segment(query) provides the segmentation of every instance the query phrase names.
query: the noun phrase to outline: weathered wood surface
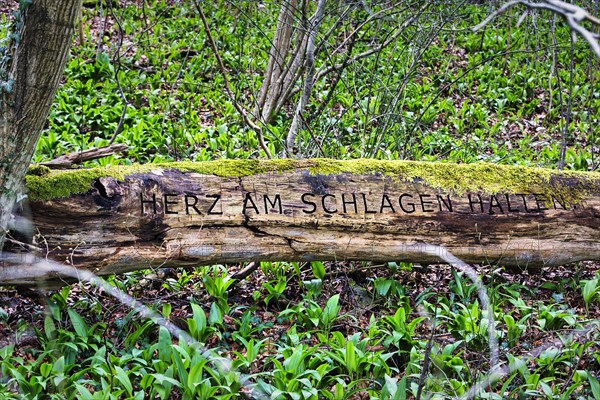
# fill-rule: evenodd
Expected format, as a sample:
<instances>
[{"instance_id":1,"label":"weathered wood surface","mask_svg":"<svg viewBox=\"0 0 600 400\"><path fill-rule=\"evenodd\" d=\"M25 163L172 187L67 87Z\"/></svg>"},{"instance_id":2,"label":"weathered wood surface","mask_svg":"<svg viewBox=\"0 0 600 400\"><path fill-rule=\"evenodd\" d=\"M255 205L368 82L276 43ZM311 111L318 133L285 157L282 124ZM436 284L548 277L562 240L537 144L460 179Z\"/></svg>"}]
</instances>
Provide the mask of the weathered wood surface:
<instances>
[{"instance_id":1,"label":"weathered wood surface","mask_svg":"<svg viewBox=\"0 0 600 400\"><path fill-rule=\"evenodd\" d=\"M309 160L301 161L280 160L151 165L108 170L53 172L43 176L27 176L35 234L33 240L43 256L100 274L106 274L160 266L194 266L202 264L278 260L337 260L406 261L424 263L439 263L439 258L420 249L427 244L440 245L468 263L489 263L526 268L536 268L583 260L600 260L600 173L573 173L485 164L460 165L432 163ZM0 283L30 283L37 273L30 268L7 268L0 268Z\"/></svg>"},{"instance_id":2,"label":"weathered wood surface","mask_svg":"<svg viewBox=\"0 0 600 400\"><path fill-rule=\"evenodd\" d=\"M65 169L70 168L74 165L108 156L127 151L129 147L125 144L113 144L107 146L89 149L83 151L66 154L52 160L39 164L51 168Z\"/></svg>"}]
</instances>

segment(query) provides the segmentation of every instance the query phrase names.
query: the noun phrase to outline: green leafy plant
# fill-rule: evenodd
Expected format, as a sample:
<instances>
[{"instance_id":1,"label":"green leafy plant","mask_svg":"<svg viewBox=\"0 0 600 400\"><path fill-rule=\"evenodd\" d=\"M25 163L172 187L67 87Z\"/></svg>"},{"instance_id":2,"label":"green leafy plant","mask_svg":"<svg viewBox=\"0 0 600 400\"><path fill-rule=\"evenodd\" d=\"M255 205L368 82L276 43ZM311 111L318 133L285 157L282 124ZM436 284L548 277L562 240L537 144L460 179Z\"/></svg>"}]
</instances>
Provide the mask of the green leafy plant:
<instances>
[{"instance_id":1,"label":"green leafy plant","mask_svg":"<svg viewBox=\"0 0 600 400\"><path fill-rule=\"evenodd\" d=\"M589 307L592 302L596 301L600 301L600 279L596 277L596 278L585 281L582 281L582 286L583 284L582 291L583 298L586 308L586 310L589 314Z\"/></svg>"},{"instance_id":2,"label":"green leafy plant","mask_svg":"<svg viewBox=\"0 0 600 400\"><path fill-rule=\"evenodd\" d=\"M576 323L576 319L572 310L568 310L562 305L552 305L538 304L538 310L537 323L540 328L546 330L554 330L562 328L566 326L572 326Z\"/></svg>"},{"instance_id":3,"label":"green leafy plant","mask_svg":"<svg viewBox=\"0 0 600 400\"><path fill-rule=\"evenodd\" d=\"M328 299L324 307L322 309L314 300L306 299L297 305L282 311L279 315L280 318L289 318L293 316L304 324L307 324L313 328L327 331L331 330L333 323L340 317L339 313L340 309L339 300L340 296L337 294Z\"/></svg>"},{"instance_id":4,"label":"green leafy plant","mask_svg":"<svg viewBox=\"0 0 600 400\"><path fill-rule=\"evenodd\" d=\"M209 318L210 323L222 322L223 315L229 313L230 308L227 300L228 298L227 291L231 285L236 282L227 273L224 267L220 265L216 265L218 266L206 267L202 270L202 279L205 288L209 295L213 297L215 300L211 307Z\"/></svg>"}]
</instances>

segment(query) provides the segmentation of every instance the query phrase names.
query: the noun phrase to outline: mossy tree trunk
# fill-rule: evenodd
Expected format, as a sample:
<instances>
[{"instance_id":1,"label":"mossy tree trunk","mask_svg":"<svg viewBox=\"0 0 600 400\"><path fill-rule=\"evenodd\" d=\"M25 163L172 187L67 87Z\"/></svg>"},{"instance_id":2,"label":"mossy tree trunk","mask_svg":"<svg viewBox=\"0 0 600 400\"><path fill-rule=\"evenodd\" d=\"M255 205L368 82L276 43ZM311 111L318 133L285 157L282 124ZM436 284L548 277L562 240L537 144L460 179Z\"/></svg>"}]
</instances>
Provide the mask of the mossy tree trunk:
<instances>
[{"instance_id":1,"label":"mossy tree trunk","mask_svg":"<svg viewBox=\"0 0 600 400\"><path fill-rule=\"evenodd\" d=\"M75 24L81 4L81 0L34 0L31 4L23 6L16 27L18 40L13 41L8 51L9 60L7 65L0 65L1 94L0 98L0 249L2 249L16 199L22 191L23 179L32 157L40 134L43 128L62 75L73 36Z\"/></svg>"},{"instance_id":2,"label":"mossy tree trunk","mask_svg":"<svg viewBox=\"0 0 600 400\"><path fill-rule=\"evenodd\" d=\"M41 257L103 274L164 266L195 266L203 264L265 261L358 260L438 263L445 257L430 250L449 251L466 262L534 268L584 260L600 260L600 174L566 172L485 164L455 165L451 164L362 160L346 161L322 160L240 160L202 163L181 163L60 172L43 172L27 176L33 219L37 233L32 242ZM51 271L21 262L12 269L0 268L0 284L33 284L36 279L60 275L60 266Z\"/></svg>"}]
</instances>

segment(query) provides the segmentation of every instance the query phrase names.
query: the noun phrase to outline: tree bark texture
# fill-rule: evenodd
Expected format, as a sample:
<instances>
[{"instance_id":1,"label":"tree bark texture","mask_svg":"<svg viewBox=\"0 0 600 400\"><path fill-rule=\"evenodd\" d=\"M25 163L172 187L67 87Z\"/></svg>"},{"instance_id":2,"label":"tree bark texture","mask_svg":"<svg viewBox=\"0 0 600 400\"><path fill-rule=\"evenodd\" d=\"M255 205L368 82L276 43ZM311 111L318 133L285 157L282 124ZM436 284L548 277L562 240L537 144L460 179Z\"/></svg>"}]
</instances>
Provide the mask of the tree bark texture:
<instances>
[{"instance_id":1,"label":"tree bark texture","mask_svg":"<svg viewBox=\"0 0 600 400\"><path fill-rule=\"evenodd\" d=\"M306 58L306 48L308 40L306 21L307 20L306 11L308 4L305 0L299 5L297 0L283 0L279 14L274 38L269 54L269 60L258 97L255 113L264 124L268 124L283 106L289 98L294 86L300 77L302 68Z\"/></svg>"},{"instance_id":2,"label":"tree bark texture","mask_svg":"<svg viewBox=\"0 0 600 400\"><path fill-rule=\"evenodd\" d=\"M8 82L11 90L0 93L0 249L3 244L7 227L11 218L11 212L18 194L22 191L23 178L31 160L37 141L46 121L48 113L60 81L68 55L81 2L80 0L34 0L22 13L22 28L19 34L19 40L13 49L12 60L8 74Z\"/></svg>"},{"instance_id":3,"label":"tree bark texture","mask_svg":"<svg viewBox=\"0 0 600 400\"><path fill-rule=\"evenodd\" d=\"M245 160L198 163L187 163L45 173L27 176L33 223L37 232L32 242L39 256L101 274L107 274L161 266L195 266L205 264L262 261L360 260L435 263L441 259L424 248L430 245L441 246L468 263L486 263L529 268L558 265L583 260L600 260L600 174L566 172L485 164L464 165L391 161L274 160L270 161ZM36 278L48 278L44 271L12 262L0 268L0 284L32 284Z\"/></svg>"}]
</instances>

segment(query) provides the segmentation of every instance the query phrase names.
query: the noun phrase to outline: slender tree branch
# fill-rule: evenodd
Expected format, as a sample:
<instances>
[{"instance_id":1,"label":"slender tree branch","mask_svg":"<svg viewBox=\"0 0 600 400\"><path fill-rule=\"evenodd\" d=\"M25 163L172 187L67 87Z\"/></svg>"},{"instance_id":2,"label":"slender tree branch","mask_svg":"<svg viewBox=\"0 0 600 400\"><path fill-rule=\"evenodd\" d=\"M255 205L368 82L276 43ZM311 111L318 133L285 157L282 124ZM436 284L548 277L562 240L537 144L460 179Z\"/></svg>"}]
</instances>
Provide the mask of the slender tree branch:
<instances>
[{"instance_id":1,"label":"slender tree branch","mask_svg":"<svg viewBox=\"0 0 600 400\"><path fill-rule=\"evenodd\" d=\"M249 276L260 267L260 262L250 262L246 267L239 271L231 275L231 278L236 280L240 280L244 279Z\"/></svg>"},{"instance_id":2,"label":"slender tree branch","mask_svg":"<svg viewBox=\"0 0 600 400\"><path fill-rule=\"evenodd\" d=\"M148 319L157 325L165 329L174 337L184 341L215 367L220 373L225 374L236 372L235 376L238 384L246 388L253 399L267 399L268 397L250 380L250 376L242 373L237 373L234 368L230 359L219 354L215 351L193 338L187 331L181 329L157 312L148 307L133 297L89 271L76 268L70 265L58 263L45 259L39 258L29 254L5 254L1 255L0 259L8 269L28 268L41 274L51 275L58 274L75 279L81 282L86 282L104 291L104 293L124 305L131 308L140 319Z\"/></svg>"},{"instance_id":3,"label":"slender tree branch","mask_svg":"<svg viewBox=\"0 0 600 400\"><path fill-rule=\"evenodd\" d=\"M545 342L532 350L525 355L521 359L523 363L536 358L544 351L551 348L561 349L566 342L570 342L579 341L598 329L598 322L592 322L581 329L572 331L566 339L556 338L552 340ZM460 399L465 400L473 399L480 393L506 376L513 372L515 368L510 365L500 364L492 368L488 374L481 379L464 394Z\"/></svg>"},{"instance_id":4,"label":"slender tree branch","mask_svg":"<svg viewBox=\"0 0 600 400\"><path fill-rule=\"evenodd\" d=\"M84 38L83 21L83 17L82 8L81 6L79 10L78 23L78 27L79 45L82 46L83 46L84 42Z\"/></svg>"},{"instance_id":5,"label":"slender tree branch","mask_svg":"<svg viewBox=\"0 0 600 400\"><path fill-rule=\"evenodd\" d=\"M506 3L490 15L482 22L473 28L473 31L477 31L487 25L496 17L515 5L521 4L530 9L546 9L562 16L566 21L573 33L579 33L588 43L595 54L600 58L600 44L598 43L599 35L588 30L579 23L589 20L593 25L600 25L600 20L577 5L571 4L558 0L549 0L539 3L534 3L524 0L513 0Z\"/></svg>"},{"instance_id":6,"label":"slender tree branch","mask_svg":"<svg viewBox=\"0 0 600 400\"><path fill-rule=\"evenodd\" d=\"M308 40L308 36L305 29L301 29L298 34L295 46L295 51L293 57L290 59L286 68L281 74L276 83L279 95L274 97L270 104L270 109L266 107L270 117L276 114L293 94L298 92L294 90L294 85L298 80L304 70L303 65L305 58L305 53Z\"/></svg>"},{"instance_id":7,"label":"slender tree branch","mask_svg":"<svg viewBox=\"0 0 600 400\"><path fill-rule=\"evenodd\" d=\"M559 159L558 164L558 169L564 169L566 163L565 161L566 157L567 143L569 135L569 128L571 121L572 110L573 92L573 84L574 62L574 39L575 38L571 37L570 44L570 60L569 83L567 109L564 126L562 131L560 149Z\"/></svg>"},{"instance_id":8,"label":"slender tree branch","mask_svg":"<svg viewBox=\"0 0 600 400\"><path fill-rule=\"evenodd\" d=\"M499 358L498 341L496 335L494 314L487 291L479 275L472 267L449 252L445 247L423 243L419 243L412 246L422 253L436 256L448 264L465 274L473 283L477 289L478 295L483 310L485 310L488 323L488 336L490 351L490 363L492 369L499 364Z\"/></svg>"},{"instance_id":9,"label":"slender tree branch","mask_svg":"<svg viewBox=\"0 0 600 400\"><path fill-rule=\"evenodd\" d=\"M329 87L327 95L324 101L322 101L317 110L310 115L305 119L310 123L315 118L322 114L328 106L335 93L335 90L342 78L342 72L348 67L350 60L352 56L352 52L355 44L359 36L353 34L349 43L348 44L348 50L346 56L345 56L340 69L336 71L337 73ZM333 57L337 49L329 56ZM345 40L344 43L348 42L348 40Z\"/></svg>"},{"instance_id":10,"label":"slender tree branch","mask_svg":"<svg viewBox=\"0 0 600 400\"><path fill-rule=\"evenodd\" d=\"M230 98L234 106L248 127L256 132L259 143L261 147L266 154L268 158L272 158L270 151L265 143L262 128L251 120L246 112L237 101L231 88L227 73L227 70L220 55L220 53L212 34L209 24L203 11L197 0L195 0L194 3L202 21L207 37L217 60L218 66L224 80L224 87L227 94Z\"/></svg>"},{"instance_id":11,"label":"slender tree branch","mask_svg":"<svg viewBox=\"0 0 600 400\"><path fill-rule=\"evenodd\" d=\"M116 16L110 0L108 5L113 18L117 22L119 36L118 45L113 56L113 62L116 66L114 74L115 79L123 104L123 109L118 123L113 134L109 140L108 145L112 145L122 130L128 107L129 103L122 87L119 76L121 64L121 54L120 50L123 43L123 30L121 22Z\"/></svg>"},{"instance_id":12,"label":"slender tree branch","mask_svg":"<svg viewBox=\"0 0 600 400\"><path fill-rule=\"evenodd\" d=\"M417 20L425 9L432 5L428 2L424 2L420 9L413 13L411 17L404 21L394 34L388 37L384 42L377 46L353 56L339 64L331 65L320 70L316 74L314 80L317 81L332 72L342 70L348 66L353 64L367 57L380 52L392 43L394 43L407 27ZM292 95L297 93L300 89L295 89L289 94ZM356 29L352 34L353 36L362 26Z\"/></svg>"},{"instance_id":13,"label":"slender tree branch","mask_svg":"<svg viewBox=\"0 0 600 400\"><path fill-rule=\"evenodd\" d=\"M431 361L431 352L434 342L434 336L436 328L437 320L437 312L438 308L437 305L434 309L435 314L433 315L433 319L431 322L431 330L426 346L424 353L424 357L422 369L421 373L419 377L418 386L417 392L415 398L417 400L421 399L423 389L425 385L425 380L429 374L429 370ZM439 296L439 286L436 294Z\"/></svg>"},{"instance_id":14,"label":"slender tree branch","mask_svg":"<svg viewBox=\"0 0 600 400\"><path fill-rule=\"evenodd\" d=\"M320 154L320 157L327 158L327 156L323 149L321 142L318 139L314 132L311 128L309 124L303 116L301 116L303 125L305 126L309 133L312 139L317 146L319 150Z\"/></svg>"}]
</instances>

